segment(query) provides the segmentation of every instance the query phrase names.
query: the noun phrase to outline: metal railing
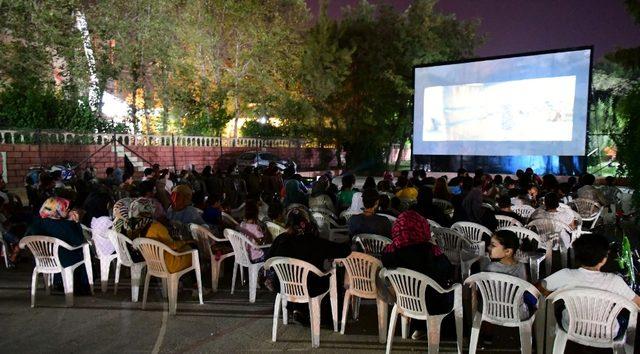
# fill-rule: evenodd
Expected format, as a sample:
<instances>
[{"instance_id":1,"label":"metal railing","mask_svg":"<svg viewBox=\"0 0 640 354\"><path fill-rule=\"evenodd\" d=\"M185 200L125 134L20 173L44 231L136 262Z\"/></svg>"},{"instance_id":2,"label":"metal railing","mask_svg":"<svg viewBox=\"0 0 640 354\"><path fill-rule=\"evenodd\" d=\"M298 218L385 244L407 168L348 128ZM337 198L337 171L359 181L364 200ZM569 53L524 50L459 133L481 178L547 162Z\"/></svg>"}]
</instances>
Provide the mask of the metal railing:
<instances>
[{"instance_id":1,"label":"metal railing","mask_svg":"<svg viewBox=\"0 0 640 354\"><path fill-rule=\"evenodd\" d=\"M205 136L165 135L119 134L115 134L117 141L127 146L175 146L198 147L236 147L259 148L317 148L322 146L317 141L302 139L269 139L242 137L238 138L225 138ZM109 133L84 133L45 131L0 130L0 144L56 144L101 145L110 141L114 135ZM321 147L334 148L334 144L325 144Z\"/></svg>"}]
</instances>

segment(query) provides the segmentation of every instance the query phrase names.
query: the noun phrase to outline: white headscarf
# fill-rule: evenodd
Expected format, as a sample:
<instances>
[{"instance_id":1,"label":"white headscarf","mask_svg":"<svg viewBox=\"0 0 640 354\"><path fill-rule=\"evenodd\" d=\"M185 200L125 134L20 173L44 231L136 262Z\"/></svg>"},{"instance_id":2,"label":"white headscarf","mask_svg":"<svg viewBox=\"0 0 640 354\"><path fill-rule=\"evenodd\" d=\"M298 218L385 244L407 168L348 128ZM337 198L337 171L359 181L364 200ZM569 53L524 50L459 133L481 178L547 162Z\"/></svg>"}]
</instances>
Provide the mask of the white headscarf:
<instances>
[{"instance_id":1,"label":"white headscarf","mask_svg":"<svg viewBox=\"0 0 640 354\"><path fill-rule=\"evenodd\" d=\"M351 204L348 210L348 211L353 213L358 214L362 213L364 209L364 206L362 198L362 194L361 192L357 192L353 194Z\"/></svg>"}]
</instances>

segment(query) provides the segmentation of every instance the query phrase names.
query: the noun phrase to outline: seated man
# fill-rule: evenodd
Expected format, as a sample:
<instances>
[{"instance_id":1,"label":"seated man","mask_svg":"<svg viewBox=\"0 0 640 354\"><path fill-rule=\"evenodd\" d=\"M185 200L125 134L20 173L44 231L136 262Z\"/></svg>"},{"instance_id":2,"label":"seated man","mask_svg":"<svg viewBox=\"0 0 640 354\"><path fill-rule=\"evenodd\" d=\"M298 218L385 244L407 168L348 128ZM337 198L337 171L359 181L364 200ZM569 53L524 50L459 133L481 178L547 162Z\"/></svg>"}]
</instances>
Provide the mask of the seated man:
<instances>
[{"instance_id":1,"label":"seated man","mask_svg":"<svg viewBox=\"0 0 640 354\"><path fill-rule=\"evenodd\" d=\"M595 176L591 174L585 174L581 179L583 186L577 190L577 194L578 198L589 199L599 203L602 206L607 205L607 200L604 195L602 191L592 186L595 181Z\"/></svg>"},{"instance_id":2,"label":"seated man","mask_svg":"<svg viewBox=\"0 0 640 354\"><path fill-rule=\"evenodd\" d=\"M576 260L580 263L581 267L577 269L562 269L542 280L536 285L542 294L546 296L552 292L557 290L575 287L589 287L603 290L618 294L640 306L640 299L621 277L612 273L605 273L600 271L601 267L606 263L609 249L609 242L604 236L596 234L585 234L572 243ZM568 317L565 309L562 312L558 311L556 316L561 315L562 320L558 322L564 329L568 329ZM625 322L618 318L620 323ZM621 331L626 328L620 328Z\"/></svg>"},{"instance_id":3,"label":"seated man","mask_svg":"<svg viewBox=\"0 0 640 354\"><path fill-rule=\"evenodd\" d=\"M505 195L498 198L497 201L499 210L496 211L495 214L498 215L508 216L520 221L523 225L526 224L525 220L516 213L512 211L511 206L513 205L509 196Z\"/></svg>"},{"instance_id":4,"label":"seated man","mask_svg":"<svg viewBox=\"0 0 640 354\"><path fill-rule=\"evenodd\" d=\"M391 223L388 218L375 214L378 205L379 195L374 189L367 189L362 192L362 200L364 207L364 211L360 214L354 215L349 218L348 225L349 231L351 235L363 234L363 233L380 235L387 237L391 237Z\"/></svg>"},{"instance_id":5,"label":"seated man","mask_svg":"<svg viewBox=\"0 0 640 354\"><path fill-rule=\"evenodd\" d=\"M564 207L560 207L558 197L555 192L550 192L545 195L544 202L544 208L540 208L533 212L529 220L544 219L554 219L568 226L573 231L576 227L576 223L573 211L565 205ZM570 247L570 236L567 229L562 231L561 236L566 247Z\"/></svg>"}]
</instances>

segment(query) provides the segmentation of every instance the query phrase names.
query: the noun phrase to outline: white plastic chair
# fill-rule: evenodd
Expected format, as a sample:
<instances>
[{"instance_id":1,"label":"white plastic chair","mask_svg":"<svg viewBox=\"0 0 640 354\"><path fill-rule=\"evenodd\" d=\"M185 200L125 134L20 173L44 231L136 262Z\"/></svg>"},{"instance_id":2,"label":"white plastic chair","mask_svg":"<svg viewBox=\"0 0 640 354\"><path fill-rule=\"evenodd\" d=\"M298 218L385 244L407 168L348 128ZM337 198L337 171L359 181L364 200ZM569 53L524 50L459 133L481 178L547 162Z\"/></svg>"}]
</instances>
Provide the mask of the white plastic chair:
<instances>
[{"instance_id":1,"label":"white plastic chair","mask_svg":"<svg viewBox=\"0 0 640 354\"><path fill-rule=\"evenodd\" d=\"M237 226L239 225L238 220L237 222L235 218L230 215L224 212L221 212L222 221L230 225Z\"/></svg>"},{"instance_id":2,"label":"white plastic chair","mask_svg":"<svg viewBox=\"0 0 640 354\"><path fill-rule=\"evenodd\" d=\"M388 304L382 299L378 298L377 293L376 279L382 266L381 261L370 255L358 252L352 252L348 257L341 259L336 259L333 264L340 264L344 265L349 279L349 287L346 291L344 296L341 326L341 334L345 334L346 320L350 303L352 304L354 315L357 317L359 301L350 301L352 297L360 299L376 299L378 314L379 343L385 343L387 331L387 324Z\"/></svg>"},{"instance_id":3,"label":"white plastic chair","mask_svg":"<svg viewBox=\"0 0 640 354\"><path fill-rule=\"evenodd\" d=\"M142 272L146 266L146 262L134 262L127 247L127 244L133 246L133 242L124 235L113 230L107 230L106 235L109 239L115 248L116 262L114 294L117 294L118 285L119 283L121 266L130 267L131 281L131 294L132 302L138 302L139 290Z\"/></svg>"},{"instance_id":4,"label":"white plastic chair","mask_svg":"<svg viewBox=\"0 0 640 354\"><path fill-rule=\"evenodd\" d=\"M311 212L317 212L323 214L324 216L329 217L334 220L338 220L338 216L331 210L321 207L310 207L309 210Z\"/></svg>"},{"instance_id":5,"label":"white plastic chair","mask_svg":"<svg viewBox=\"0 0 640 354\"><path fill-rule=\"evenodd\" d=\"M536 297L538 306L543 307L543 297L534 285L522 279L509 275L491 272L483 272L472 275L465 280L465 285L472 286L472 305L473 321L470 338L469 353L474 354L476 350L482 321L496 325L510 327L518 327L520 334L521 352L527 354L532 353L532 339L533 323L536 317L536 313L530 314L528 319L521 319L521 310L525 292L529 292ZM537 342L537 352L541 354L544 337L539 332L536 336ZM482 295L482 313L477 308L477 293L473 288L477 289Z\"/></svg>"},{"instance_id":6,"label":"white plastic chair","mask_svg":"<svg viewBox=\"0 0 640 354\"><path fill-rule=\"evenodd\" d=\"M195 224L190 224L190 229L192 236L195 240L202 240L208 250L211 262L212 291L217 293L222 261L235 255L233 251L222 254L217 258L213 252L211 243L224 242L229 242L229 239L216 237L208 228Z\"/></svg>"},{"instance_id":7,"label":"white plastic chair","mask_svg":"<svg viewBox=\"0 0 640 354\"><path fill-rule=\"evenodd\" d=\"M229 214L236 220L245 218L244 217L245 202L244 204L244 201L241 205L234 209L231 209Z\"/></svg>"},{"instance_id":8,"label":"white plastic chair","mask_svg":"<svg viewBox=\"0 0 640 354\"><path fill-rule=\"evenodd\" d=\"M540 236L541 241L547 244L546 266L547 266L546 272L551 275L552 271L552 249L559 249L561 256L561 262L562 268L566 268L568 263L568 250L561 238L561 233L564 232L571 233L569 226L555 219L544 218L542 219L536 219L529 222L526 226L526 228L533 230Z\"/></svg>"},{"instance_id":9,"label":"white plastic chair","mask_svg":"<svg viewBox=\"0 0 640 354\"><path fill-rule=\"evenodd\" d=\"M116 259L117 255L113 253L109 255L101 255L95 247L93 240L94 235L92 229L80 223L85 239L89 245L92 252L99 261L100 270L100 274L101 288L102 293L106 293L108 289L108 284L110 269L112 261Z\"/></svg>"},{"instance_id":10,"label":"white plastic chair","mask_svg":"<svg viewBox=\"0 0 640 354\"><path fill-rule=\"evenodd\" d=\"M600 206L600 204L592 200L583 198L577 198L572 200L569 204L571 206L576 210L581 217L583 223L583 227L589 230L593 229L596 225L603 211L604 207ZM589 223L588 226L584 223Z\"/></svg>"},{"instance_id":11,"label":"white plastic chair","mask_svg":"<svg viewBox=\"0 0 640 354\"><path fill-rule=\"evenodd\" d=\"M341 212L339 216L341 218L345 220L345 223L348 223L349 220L353 215L357 215L363 213L361 212L357 212L346 210L342 212Z\"/></svg>"},{"instance_id":12,"label":"white plastic chair","mask_svg":"<svg viewBox=\"0 0 640 354\"><path fill-rule=\"evenodd\" d=\"M377 215L383 216L387 218L391 223L394 223L397 219L397 218L391 215L381 213L377 213Z\"/></svg>"},{"instance_id":13,"label":"white plastic chair","mask_svg":"<svg viewBox=\"0 0 640 354\"><path fill-rule=\"evenodd\" d=\"M195 271L199 295L199 303L203 305L203 300L201 274L199 259L197 250L192 250L184 252L177 252L160 242L152 239L139 237L133 240L133 244L136 249L140 250L146 262L147 266L143 296L142 309L145 309L147 299L149 283L151 276L157 277L163 279L163 288L166 283L169 305L169 314L175 315L177 306L177 300L179 280L182 276L190 271ZM165 262L165 253L175 256L183 256L190 255L192 258L192 265L175 273L170 273Z\"/></svg>"},{"instance_id":14,"label":"white plastic chair","mask_svg":"<svg viewBox=\"0 0 640 354\"><path fill-rule=\"evenodd\" d=\"M602 348L612 348L614 353L623 353L630 354L635 353L634 346L636 325L639 308L632 302L617 294L598 289L578 287L557 291L549 295L547 307L547 353L564 353L567 340L587 346ZM558 326L555 317L553 304L561 299L564 303L569 323L566 331ZM618 322L617 317L621 311L626 309L629 313L628 326L624 335L620 338L616 338Z\"/></svg>"},{"instance_id":15,"label":"white plastic chair","mask_svg":"<svg viewBox=\"0 0 640 354\"><path fill-rule=\"evenodd\" d=\"M526 253L520 250L516 250L515 258L520 262L529 264L531 282L535 284L539 279L540 270L540 265L543 260L546 260L546 268L547 270L551 269L551 250L538 234L531 230L523 227L511 226L503 228L503 230L508 230L515 233L521 243L524 239L528 239L530 241L536 241L539 249L545 249L545 254L540 254L534 251Z\"/></svg>"},{"instance_id":16,"label":"white plastic chair","mask_svg":"<svg viewBox=\"0 0 640 354\"><path fill-rule=\"evenodd\" d=\"M270 245L258 246L251 240L241 232L230 229L224 229L224 235L231 243L234 253L234 267L231 288L231 294L234 294L236 279L236 274L239 267L241 272L243 272L243 268L248 268L249 276L249 300L252 304L255 302L258 279L258 272L263 266L265 262L252 263L249 256L248 247L254 248L267 247Z\"/></svg>"},{"instance_id":17,"label":"white plastic chair","mask_svg":"<svg viewBox=\"0 0 640 354\"><path fill-rule=\"evenodd\" d=\"M503 215L495 215L496 219L498 222L498 230L501 229L512 226L522 227L523 226L521 222L514 218L509 216Z\"/></svg>"},{"instance_id":18,"label":"white plastic chair","mask_svg":"<svg viewBox=\"0 0 640 354\"><path fill-rule=\"evenodd\" d=\"M308 303L311 323L311 331L312 347L315 348L319 347L320 327L320 305L322 300L327 293L330 293L334 331L338 332L337 293L337 284L336 280L335 269L325 273L322 272L313 265L304 261L292 258L282 257L272 257L265 262L265 269L273 268L279 280L280 286L280 290L275 299L272 334L272 341L275 342L277 338L277 329L280 310L282 308L283 325L288 323L286 306L289 301L297 303ZM327 276L331 276L330 283L330 289L323 293L315 297L311 298L307 287L307 279L310 272L320 277Z\"/></svg>"},{"instance_id":19,"label":"white plastic chair","mask_svg":"<svg viewBox=\"0 0 640 354\"><path fill-rule=\"evenodd\" d=\"M47 236L28 236L21 239L19 245L20 249L28 248L34 256L36 264L33 271L31 289L31 307L35 307L35 302L37 283L37 274L43 274L47 294L49 294L49 288L53 281L53 275L57 273L61 274L64 288L66 305L73 306L73 293L74 285L73 274L75 269L84 264L90 287L91 292L93 295L93 276L90 251L88 243L84 243L78 246L74 247L59 239ZM67 267L62 267L58 256L60 247L70 251L82 249L83 253L83 260Z\"/></svg>"},{"instance_id":20,"label":"white plastic chair","mask_svg":"<svg viewBox=\"0 0 640 354\"><path fill-rule=\"evenodd\" d=\"M324 194L317 195L319 196L309 198L309 207L310 209L317 208L321 208L329 210L331 213L335 213L335 207L332 200L331 199L328 195Z\"/></svg>"},{"instance_id":21,"label":"white plastic chair","mask_svg":"<svg viewBox=\"0 0 640 354\"><path fill-rule=\"evenodd\" d=\"M511 208L513 212L519 215L524 221L528 220L535 210L536 209L529 205L517 205L519 206L514 206Z\"/></svg>"},{"instance_id":22,"label":"white plastic chair","mask_svg":"<svg viewBox=\"0 0 640 354\"><path fill-rule=\"evenodd\" d=\"M441 209L445 214L449 215L449 217L453 217L454 212L454 208L452 203L448 201L443 199L433 198L433 205L434 205Z\"/></svg>"},{"instance_id":23,"label":"white plastic chair","mask_svg":"<svg viewBox=\"0 0 640 354\"><path fill-rule=\"evenodd\" d=\"M427 220L430 226L430 228L441 228L442 226L440 224L433 220L427 218Z\"/></svg>"},{"instance_id":24,"label":"white plastic chair","mask_svg":"<svg viewBox=\"0 0 640 354\"><path fill-rule=\"evenodd\" d=\"M349 238L349 231L347 227L343 226L339 226L334 219L323 214L318 212L313 212L312 216L318 227L319 231L320 237L328 240L332 242L346 242Z\"/></svg>"},{"instance_id":25,"label":"white plastic chair","mask_svg":"<svg viewBox=\"0 0 640 354\"><path fill-rule=\"evenodd\" d=\"M5 268L9 268L9 267L8 260L9 262L8 255L8 247L5 241L4 242L3 234L4 233L0 232L0 241L1 255L4 259Z\"/></svg>"},{"instance_id":26,"label":"white plastic chair","mask_svg":"<svg viewBox=\"0 0 640 354\"><path fill-rule=\"evenodd\" d=\"M287 232L286 228L283 227L273 222L269 221L265 223L269 232L274 240L281 234Z\"/></svg>"},{"instance_id":27,"label":"white plastic chair","mask_svg":"<svg viewBox=\"0 0 640 354\"><path fill-rule=\"evenodd\" d=\"M359 234L354 236L354 240L363 250L367 254L379 258L383 250L386 246L392 242L392 240L386 237L380 235L372 234Z\"/></svg>"},{"instance_id":28,"label":"white plastic chair","mask_svg":"<svg viewBox=\"0 0 640 354\"><path fill-rule=\"evenodd\" d=\"M432 230L436 244L443 250L445 255L453 265L460 269L461 279L465 279L470 273L470 269L473 263L483 258L485 253L484 251L485 247L484 241L476 243L472 243L468 240L459 232L455 230L446 228L435 228Z\"/></svg>"},{"instance_id":29,"label":"white plastic chair","mask_svg":"<svg viewBox=\"0 0 640 354\"><path fill-rule=\"evenodd\" d=\"M396 300L391 313L388 331L386 353L390 354L398 315L402 316L402 338L407 338L409 318L427 321L428 349L429 354L435 354L439 352L440 328L443 318L454 311L456 327L458 353L462 354L463 338L463 319L462 288L460 284L455 284L447 289L442 288L437 282L425 275L405 268L398 268L394 270L382 270L382 276L389 280L396 293ZM426 295L427 287L431 287L441 294L454 292L454 306L447 314L432 315L428 313Z\"/></svg>"},{"instance_id":30,"label":"white plastic chair","mask_svg":"<svg viewBox=\"0 0 640 354\"><path fill-rule=\"evenodd\" d=\"M459 232L464 236L472 243L477 243L483 241L482 236L486 234L490 238L493 232L486 227L480 224L472 222L461 221L454 223L450 228Z\"/></svg>"}]
</instances>

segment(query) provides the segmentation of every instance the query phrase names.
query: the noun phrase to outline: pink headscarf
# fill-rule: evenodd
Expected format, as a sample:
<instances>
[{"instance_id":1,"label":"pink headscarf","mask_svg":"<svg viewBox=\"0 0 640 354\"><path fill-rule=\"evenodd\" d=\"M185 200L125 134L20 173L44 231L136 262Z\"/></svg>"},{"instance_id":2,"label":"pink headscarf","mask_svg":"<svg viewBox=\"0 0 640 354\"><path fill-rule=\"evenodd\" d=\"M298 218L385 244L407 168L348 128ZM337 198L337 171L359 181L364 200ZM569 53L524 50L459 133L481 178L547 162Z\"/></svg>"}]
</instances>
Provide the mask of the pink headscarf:
<instances>
[{"instance_id":1,"label":"pink headscarf","mask_svg":"<svg viewBox=\"0 0 640 354\"><path fill-rule=\"evenodd\" d=\"M39 212L41 218L58 219L66 219L68 215L70 201L66 199L58 197L49 197L43 204Z\"/></svg>"}]
</instances>

